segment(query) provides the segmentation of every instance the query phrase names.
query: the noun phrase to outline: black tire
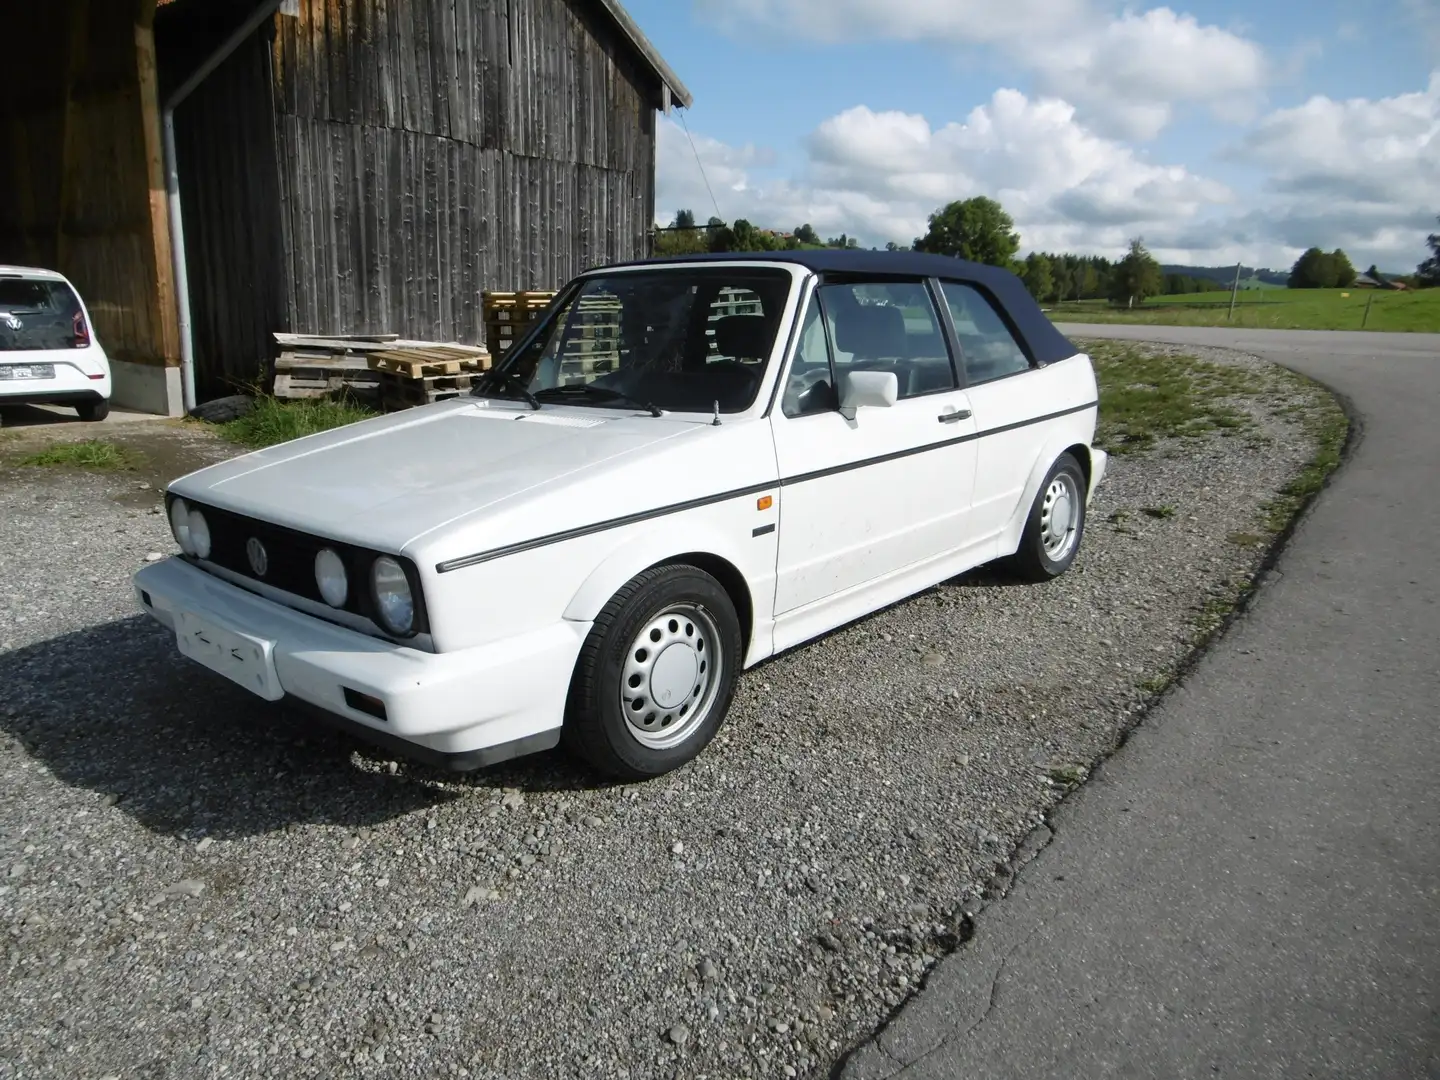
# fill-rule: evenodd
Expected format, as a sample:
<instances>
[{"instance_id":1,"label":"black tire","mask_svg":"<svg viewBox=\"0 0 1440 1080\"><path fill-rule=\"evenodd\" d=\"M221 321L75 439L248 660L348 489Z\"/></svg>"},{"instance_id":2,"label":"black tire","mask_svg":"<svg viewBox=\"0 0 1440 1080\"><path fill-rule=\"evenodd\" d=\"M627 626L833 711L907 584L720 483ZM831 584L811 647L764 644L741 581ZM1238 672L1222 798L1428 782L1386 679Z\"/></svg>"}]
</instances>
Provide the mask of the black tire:
<instances>
[{"instance_id":1,"label":"black tire","mask_svg":"<svg viewBox=\"0 0 1440 1080\"><path fill-rule=\"evenodd\" d=\"M739 619L729 595L715 578L696 567L674 564L647 569L622 587L599 613L581 650L568 697L561 744L600 773L619 780L644 780L672 771L696 757L713 739L727 714L742 661L742 637ZM622 704L622 678L637 638L669 610L694 609L703 636L694 638L698 649L686 642L698 669L704 654L708 680L700 705L706 709L700 721L684 718L685 702L670 710L683 740L672 746L649 746L633 732ZM636 714L638 725L667 710L659 705ZM683 615L671 624L679 635L685 635L686 625ZM659 727L647 737L658 740L668 737ZM667 725L672 718L661 715L652 722ZM716 639L705 655L705 637ZM712 625L707 632L702 625L707 618ZM650 665L657 668L660 650Z\"/></svg>"},{"instance_id":2,"label":"black tire","mask_svg":"<svg viewBox=\"0 0 1440 1080\"><path fill-rule=\"evenodd\" d=\"M1006 567L1021 580L1038 583L1054 579L1068 570L1081 547L1087 518L1087 486L1083 469L1072 453L1066 452L1057 459L1042 483L1030 510L1017 552L1007 560ZM1053 484L1068 477L1077 511L1073 540L1058 558L1052 558L1045 545L1043 537L1047 496Z\"/></svg>"},{"instance_id":3,"label":"black tire","mask_svg":"<svg viewBox=\"0 0 1440 1080\"><path fill-rule=\"evenodd\" d=\"M76 406L76 410L80 419L85 422L96 422L103 421L109 414L110 409L108 400L102 399L101 400L84 402Z\"/></svg>"}]
</instances>

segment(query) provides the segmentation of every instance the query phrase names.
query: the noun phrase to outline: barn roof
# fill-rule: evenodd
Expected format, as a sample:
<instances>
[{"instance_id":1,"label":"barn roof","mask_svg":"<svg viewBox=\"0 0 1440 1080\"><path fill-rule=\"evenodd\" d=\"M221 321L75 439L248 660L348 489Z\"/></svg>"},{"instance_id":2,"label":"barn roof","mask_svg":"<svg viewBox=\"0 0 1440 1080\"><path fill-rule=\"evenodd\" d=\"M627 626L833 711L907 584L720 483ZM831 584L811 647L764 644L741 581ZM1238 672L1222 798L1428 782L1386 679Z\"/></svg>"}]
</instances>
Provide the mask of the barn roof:
<instances>
[{"instance_id":1,"label":"barn roof","mask_svg":"<svg viewBox=\"0 0 1440 1080\"><path fill-rule=\"evenodd\" d=\"M597 5L614 25L624 39L628 41L648 68L668 93L671 100L682 108L690 108L693 102L693 95L675 73L618 0L594 0ZM157 0L157 7L163 7L176 3L181 0Z\"/></svg>"},{"instance_id":2,"label":"barn roof","mask_svg":"<svg viewBox=\"0 0 1440 1080\"><path fill-rule=\"evenodd\" d=\"M974 284L993 296L1036 361L1050 363L1069 358L1079 351L1046 315L1016 274L1007 269L937 254L902 251L827 248L756 252L705 253L656 257L611 265L656 265L703 262L777 262L798 264L820 274L901 275L911 277L932 277Z\"/></svg>"}]
</instances>

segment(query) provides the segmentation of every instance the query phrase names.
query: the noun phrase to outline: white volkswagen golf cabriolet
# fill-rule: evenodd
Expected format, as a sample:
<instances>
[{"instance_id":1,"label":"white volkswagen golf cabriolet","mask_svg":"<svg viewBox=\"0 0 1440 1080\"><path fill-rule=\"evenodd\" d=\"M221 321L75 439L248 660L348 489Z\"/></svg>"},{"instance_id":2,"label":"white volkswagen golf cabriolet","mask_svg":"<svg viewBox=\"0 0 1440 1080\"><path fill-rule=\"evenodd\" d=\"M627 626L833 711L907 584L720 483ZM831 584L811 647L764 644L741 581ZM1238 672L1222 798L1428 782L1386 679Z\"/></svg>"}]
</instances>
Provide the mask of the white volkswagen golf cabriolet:
<instances>
[{"instance_id":1,"label":"white volkswagen golf cabriolet","mask_svg":"<svg viewBox=\"0 0 1440 1080\"><path fill-rule=\"evenodd\" d=\"M939 256L830 250L657 259L598 268L573 280L469 395L296 440L203 469L172 483L165 497L180 555L140 570L133 580L140 605L175 633L179 652L270 701L293 700L393 751L448 768L472 769L564 743L600 771L630 780L664 774L696 756L717 734L740 670L979 565L1001 559L1036 583L1062 574L1074 561L1107 456L1094 446L1098 392L1092 364L1048 321L1013 273Z\"/></svg>"}]
</instances>

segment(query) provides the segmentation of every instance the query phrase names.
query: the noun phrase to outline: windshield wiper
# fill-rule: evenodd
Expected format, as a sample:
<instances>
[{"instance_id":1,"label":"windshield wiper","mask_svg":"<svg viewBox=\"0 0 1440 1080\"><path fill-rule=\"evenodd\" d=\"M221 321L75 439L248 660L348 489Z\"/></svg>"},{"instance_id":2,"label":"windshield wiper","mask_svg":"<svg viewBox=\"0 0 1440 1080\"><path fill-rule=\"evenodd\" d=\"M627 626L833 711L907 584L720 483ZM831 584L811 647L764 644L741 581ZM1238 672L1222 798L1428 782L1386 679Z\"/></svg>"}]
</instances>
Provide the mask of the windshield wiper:
<instances>
[{"instance_id":1,"label":"windshield wiper","mask_svg":"<svg viewBox=\"0 0 1440 1080\"><path fill-rule=\"evenodd\" d=\"M586 383L546 388L538 391L536 396L542 400L557 399L574 396L595 397L607 400L624 402L647 411L654 417L663 417L663 411L652 403L646 402L619 391Z\"/></svg>"},{"instance_id":2,"label":"windshield wiper","mask_svg":"<svg viewBox=\"0 0 1440 1080\"><path fill-rule=\"evenodd\" d=\"M537 397L527 388L525 382L510 372L501 368L492 368L472 389L472 394L479 394L483 389L493 385L507 385L519 393L532 408L537 411L541 408L541 404Z\"/></svg>"}]
</instances>

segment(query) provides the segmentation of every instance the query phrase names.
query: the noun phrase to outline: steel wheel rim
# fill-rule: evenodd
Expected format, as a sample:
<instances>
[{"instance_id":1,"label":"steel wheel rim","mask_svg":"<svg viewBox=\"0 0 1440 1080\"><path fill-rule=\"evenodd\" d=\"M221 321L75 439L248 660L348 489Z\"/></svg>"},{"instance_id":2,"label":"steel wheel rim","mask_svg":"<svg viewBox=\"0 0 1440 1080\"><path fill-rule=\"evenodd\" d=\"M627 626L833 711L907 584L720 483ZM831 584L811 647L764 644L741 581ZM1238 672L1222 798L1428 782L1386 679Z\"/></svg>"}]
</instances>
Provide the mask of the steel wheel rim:
<instances>
[{"instance_id":1,"label":"steel wheel rim","mask_svg":"<svg viewBox=\"0 0 1440 1080\"><path fill-rule=\"evenodd\" d=\"M1047 488L1041 507L1040 529L1042 544L1046 555L1053 563L1063 560L1073 550L1078 534L1081 509L1081 500L1073 477L1068 473L1062 472L1054 477Z\"/></svg>"},{"instance_id":2,"label":"steel wheel rim","mask_svg":"<svg viewBox=\"0 0 1440 1080\"><path fill-rule=\"evenodd\" d=\"M709 717L719 692L719 673L724 661L718 626L711 615L699 604L680 603L668 605L659 613L650 618L631 641L621 670L619 696L621 709L630 734L645 747L655 750L671 749L687 740Z\"/></svg>"}]
</instances>

